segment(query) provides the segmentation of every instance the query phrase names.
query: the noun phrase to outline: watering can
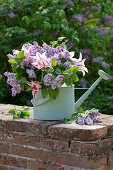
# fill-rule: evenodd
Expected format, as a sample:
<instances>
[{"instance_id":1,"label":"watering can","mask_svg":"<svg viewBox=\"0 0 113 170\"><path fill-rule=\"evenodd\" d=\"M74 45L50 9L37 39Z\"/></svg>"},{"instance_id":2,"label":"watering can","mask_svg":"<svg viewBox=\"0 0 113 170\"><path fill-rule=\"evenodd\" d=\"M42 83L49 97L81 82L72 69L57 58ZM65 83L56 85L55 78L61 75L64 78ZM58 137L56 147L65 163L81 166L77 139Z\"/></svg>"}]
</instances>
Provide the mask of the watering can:
<instances>
[{"instance_id":1,"label":"watering can","mask_svg":"<svg viewBox=\"0 0 113 170\"><path fill-rule=\"evenodd\" d=\"M41 120L62 120L65 118L70 118L72 114L76 111L88 96L98 84L102 79L107 80L110 78L108 76L104 71L100 70L98 71L99 77L85 93L81 96L79 100L75 103L74 92L74 86L68 86L64 85L60 87L59 88L59 94L56 100L52 99L49 98L49 96L45 99L43 99L41 94L39 91L39 93L37 92L35 99L32 100L33 107L34 113L34 119Z\"/></svg>"}]
</instances>

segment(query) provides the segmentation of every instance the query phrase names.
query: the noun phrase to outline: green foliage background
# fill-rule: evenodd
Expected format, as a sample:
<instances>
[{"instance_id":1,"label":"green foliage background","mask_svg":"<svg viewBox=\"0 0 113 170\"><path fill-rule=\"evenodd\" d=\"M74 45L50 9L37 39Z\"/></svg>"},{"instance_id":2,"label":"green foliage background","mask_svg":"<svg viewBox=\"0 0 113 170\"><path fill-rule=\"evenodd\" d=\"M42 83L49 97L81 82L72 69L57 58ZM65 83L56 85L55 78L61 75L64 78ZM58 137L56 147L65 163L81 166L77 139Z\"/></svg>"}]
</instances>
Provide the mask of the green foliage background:
<instances>
[{"instance_id":1,"label":"green foliage background","mask_svg":"<svg viewBox=\"0 0 113 170\"><path fill-rule=\"evenodd\" d=\"M11 94L10 86L6 84L6 80L3 74L6 70L10 71L10 66L7 61L7 54L12 52L13 49L20 49L24 43L29 42L37 41L39 45L42 45L43 41L49 44L50 41L57 40L60 36L66 37L68 40L67 46L70 47L70 51L75 51L75 57L79 58L78 57L80 50L90 50L88 55L89 59L86 62L86 66L90 72L83 78L87 80L87 87L90 87L93 82L98 78L98 70L101 69L108 73L109 75L113 76L113 34L113 23L111 24L105 25L104 18L107 15L113 17L113 0L90 0L87 3L81 0L75 0L71 1L63 0L1 0L0 3L0 67L0 103L11 103L21 105L25 105L27 100L32 98L31 93L28 92L20 94L12 99ZM106 81L102 81L98 86L86 100L82 106L88 109L94 107L100 109L101 113L111 114L113 113L112 109L113 97L112 90L113 92L113 80ZM93 59L100 56L103 57L105 62L109 64L110 66L106 68L101 65L103 64L91 62ZM72 19L75 14L80 14L87 19L83 22L79 22ZM83 90L76 90L76 99L85 91ZM12 12L17 16L11 19L8 14ZM78 83L74 85L77 87L82 87ZM104 30L108 30L106 34L101 32ZM34 34L38 29L39 35ZM99 28L100 32L95 30L95 28ZM74 44L71 49L70 43ZM84 53L83 55L84 59L85 57Z\"/></svg>"}]
</instances>

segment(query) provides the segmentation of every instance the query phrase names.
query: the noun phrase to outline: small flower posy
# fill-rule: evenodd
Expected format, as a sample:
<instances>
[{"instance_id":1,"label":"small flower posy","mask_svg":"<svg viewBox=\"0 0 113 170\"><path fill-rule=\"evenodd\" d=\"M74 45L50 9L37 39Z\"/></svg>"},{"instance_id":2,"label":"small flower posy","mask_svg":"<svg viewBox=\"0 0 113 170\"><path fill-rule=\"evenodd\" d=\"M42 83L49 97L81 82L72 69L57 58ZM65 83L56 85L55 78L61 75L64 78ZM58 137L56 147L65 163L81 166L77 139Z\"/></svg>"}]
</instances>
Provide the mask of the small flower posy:
<instances>
[{"instance_id":1,"label":"small flower posy","mask_svg":"<svg viewBox=\"0 0 113 170\"><path fill-rule=\"evenodd\" d=\"M101 123L102 122L101 118L98 117L102 115L101 114L98 109L92 108L94 109L83 111L85 110L83 110L79 112L79 111L76 113L72 114L71 118L67 119L66 120L65 118L63 123L76 123L80 125L93 125L95 123Z\"/></svg>"},{"instance_id":2,"label":"small flower posy","mask_svg":"<svg viewBox=\"0 0 113 170\"><path fill-rule=\"evenodd\" d=\"M16 96L16 94L21 92L21 90L25 90L28 86L28 85L32 87L27 90L32 90L33 98L35 98L37 92L41 90L43 98L46 98L49 94L50 98L56 99L57 96L59 91L58 87L64 84L64 83L68 86L72 86L73 84L79 80L77 74L78 71L82 71L84 77L86 71L87 72L88 72L87 68L86 68L84 63L86 59L82 59L82 55L80 52L80 56L79 59L75 58L74 57L74 52L70 52L65 48L63 47L66 47L64 42L62 43L61 44L61 39L59 44L59 41L55 41L51 42L51 45L43 44L42 47L37 44L37 41L32 44L28 43L23 45L22 49L20 51L16 50L13 50L13 56L12 54L8 54L8 61L11 65L13 73L7 72L4 73L5 76L7 76L7 83L12 86L12 96Z\"/></svg>"}]
</instances>

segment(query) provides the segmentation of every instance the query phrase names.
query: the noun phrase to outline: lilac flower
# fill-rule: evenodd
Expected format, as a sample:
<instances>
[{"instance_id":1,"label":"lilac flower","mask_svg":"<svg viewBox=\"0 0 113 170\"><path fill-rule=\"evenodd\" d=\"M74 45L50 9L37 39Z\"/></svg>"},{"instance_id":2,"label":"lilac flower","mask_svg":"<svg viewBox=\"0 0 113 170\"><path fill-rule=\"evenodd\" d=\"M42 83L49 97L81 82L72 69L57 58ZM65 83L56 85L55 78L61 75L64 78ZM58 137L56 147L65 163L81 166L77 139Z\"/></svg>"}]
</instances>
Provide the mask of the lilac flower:
<instances>
[{"instance_id":1,"label":"lilac flower","mask_svg":"<svg viewBox=\"0 0 113 170\"><path fill-rule=\"evenodd\" d=\"M84 79L83 79L78 82L81 84L82 88L86 88L87 84L87 81Z\"/></svg>"},{"instance_id":2,"label":"lilac flower","mask_svg":"<svg viewBox=\"0 0 113 170\"><path fill-rule=\"evenodd\" d=\"M58 36L59 32L60 31L53 31L52 34L54 37Z\"/></svg>"},{"instance_id":3,"label":"lilac flower","mask_svg":"<svg viewBox=\"0 0 113 170\"><path fill-rule=\"evenodd\" d=\"M67 61L64 63L64 67L67 69L70 69L72 67L71 62Z\"/></svg>"},{"instance_id":4,"label":"lilac flower","mask_svg":"<svg viewBox=\"0 0 113 170\"><path fill-rule=\"evenodd\" d=\"M28 73L30 79L31 78L37 78L37 77L33 69L26 69L26 73Z\"/></svg>"},{"instance_id":5,"label":"lilac flower","mask_svg":"<svg viewBox=\"0 0 113 170\"><path fill-rule=\"evenodd\" d=\"M17 56L20 51L16 50L13 50L13 54L14 55L10 54L7 55L9 59L17 58Z\"/></svg>"},{"instance_id":6,"label":"lilac flower","mask_svg":"<svg viewBox=\"0 0 113 170\"><path fill-rule=\"evenodd\" d=\"M64 79L64 75L59 75L54 79L52 79L51 84L51 88L54 89L55 89L55 88L60 86L63 79Z\"/></svg>"},{"instance_id":7,"label":"lilac flower","mask_svg":"<svg viewBox=\"0 0 113 170\"><path fill-rule=\"evenodd\" d=\"M77 119L77 123L80 125L85 125L85 119L83 117L79 117L78 115Z\"/></svg>"},{"instance_id":8,"label":"lilac flower","mask_svg":"<svg viewBox=\"0 0 113 170\"><path fill-rule=\"evenodd\" d=\"M98 110L91 109L93 110L91 112L92 116L100 116L101 114L102 113L98 112Z\"/></svg>"},{"instance_id":9,"label":"lilac flower","mask_svg":"<svg viewBox=\"0 0 113 170\"><path fill-rule=\"evenodd\" d=\"M103 121L101 119L96 116L93 116L92 118L94 123L101 123Z\"/></svg>"},{"instance_id":10,"label":"lilac flower","mask_svg":"<svg viewBox=\"0 0 113 170\"><path fill-rule=\"evenodd\" d=\"M101 63L103 61L103 57L95 57L97 58L93 58L92 62L95 63L93 62L97 63Z\"/></svg>"},{"instance_id":11,"label":"lilac flower","mask_svg":"<svg viewBox=\"0 0 113 170\"><path fill-rule=\"evenodd\" d=\"M90 2L90 0L81 0L81 1L86 3Z\"/></svg>"},{"instance_id":12,"label":"lilac flower","mask_svg":"<svg viewBox=\"0 0 113 170\"><path fill-rule=\"evenodd\" d=\"M75 4L70 0L65 0L65 3L66 1L68 6L73 6Z\"/></svg>"},{"instance_id":13,"label":"lilac flower","mask_svg":"<svg viewBox=\"0 0 113 170\"><path fill-rule=\"evenodd\" d=\"M16 94L21 92L21 89L19 84L20 82L20 80L17 81L15 78L15 74L14 73L6 72L3 74L8 77L7 82L8 84L12 86L12 90L11 88L12 92L12 96L16 96Z\"/></svg>"},{"instance_id":14,"label":"lilac flower","mask_svg":"<svg viewBox=\"0 0 113 170\"><path fill-rule=\"evenodd\" d=\"M109 27L99 27L97 26L91 29L94 31L97 31L99 34L103 36L103 35L107 35L108 34L110 30Z\"/></svg>"},{"instance_id":15,"label":"lilac flower","mask_svg":"<svg viewBox=\"0 0 113 170\"><path fill-rule=\"evenodd\" d=\"M20 93L21 91L20 85L18 84L16 85L14 85L11 90L12 90L12 95L13 97L17 95L16 94Z\"/></svg>"},{"instance_id":16,"label":"lilac flower","mask_svg":"<svg viewBox=\"0 0 113 170\"><path fill-rule=\"evenodd\" d=\"M75 45L75 44L72 39L71 41L68 40L66 44L66 45L69 51L74 45Z\"/></svg>"},{"instance_id":17,"label":"lilac flower","mask_svg":"<svg viewBox=\"0 0 113 170\"><path fill-rule=\"evenodd\" d=\"M88 49L80 49L80 51L82 54L83 58L86 58L84 59L89 60L90 50Z\"/></svg>"},{"instance_id":18,"label":"lilac flower","mask_svg":"<svg viewBox=\"0 0 113 170\"><path fill-rule=\"evenodd\" d=\"M112 25L113 23L113 17L106 14L104 18L104 25L109 26L107 25Z\"/></svg>"},{"instance_id":19,"label":"lilac flower","mask_svg":"<svg viewBox=\"0 0 113 170\"><path fill-rule=\"evenodd\" d=\"M86 117L85 119L85 123L88 125L92 125L93 124L93 120L89 117Z\"/></svg>"},{"instance_id":20,"label":"lilac flower","mask_svg":"<svg viewBox=\"0 0 113 170\"><path fill-rule=\"evenodd\" d=\"M101 63L104 68L106 68L110 67L110 64L107 63L104 61Z\"/></svg>"},{"instance_id":21,"label":"lilac flower","mask_svg":"<svg viewBox=\"0 0 113 170\"><path fill-rule=\"evenodd\" d=\"M52 81L52 74L49 73L45 75L43 79L43 81L46 86L50 86Z\"/></svg>"},{"instance_id":22,"label":"lilac flower","mask_svg":"<svg viewBox=\"0 0 113 170\"><path fill-rule=\"evenodd\" d=\"M18 14L14 14L13 10L12 12L11 10L8 14L9 19L14 19L18 17Z\"/></svg>"},{"instance_id":23,"label":"lilac flower","mask_svg":"<svg viewBox=\"0 0 113 170\"><path fill-rule=\"evenodd\" d=\"M109 80L113 80L113 76L112 76L108 74L107 74L109 78Z\"/></svg>"},{"instance_id":24,"label":"lilac flower","mask_svg":"<svg viewBox=\"0 0 113 170\"><path fill-rule=\"evenodd\" d=\"M38 36L42 34L42 31L38 29L39 30L34 30L33 34L34 36Z\"/></svg>"},{"instance_id":25,"label":"lilac flower","mask_svg":"<svg viewBox=\"0 0 113 170\"><path fill-rule=\"evenodd\" d=\"M72 20L74 21L83 22L87 20L88 19L81 14L75 14L77 15L72 15Z\"/></svg>"}]
</instances>

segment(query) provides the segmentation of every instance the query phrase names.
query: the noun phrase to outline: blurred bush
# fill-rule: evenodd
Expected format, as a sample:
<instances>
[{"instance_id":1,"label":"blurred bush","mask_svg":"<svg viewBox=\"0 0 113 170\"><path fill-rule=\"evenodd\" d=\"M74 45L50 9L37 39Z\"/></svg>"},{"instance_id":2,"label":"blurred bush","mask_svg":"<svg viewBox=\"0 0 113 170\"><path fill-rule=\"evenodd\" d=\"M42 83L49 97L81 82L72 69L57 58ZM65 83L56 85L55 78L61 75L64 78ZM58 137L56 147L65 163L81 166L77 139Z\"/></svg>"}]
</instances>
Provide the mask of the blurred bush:
<instances>
[{"instance_id":1,"label":"blurred bush","mask_svg":"<svg viewBox=\"0 0 113 170\"><path fill-rule=\"evenodd\" d=\"M40 46L44 42L48 43L62 36L67 38L67 45L68 49L75 52L75 57L79 58L78 57L79 52L82 52L84 58L86 58L86 66L90 72L83 78L85 79L80 80L79 85L75 83L75 86L84 87L89 87L96 80L98 76L97 71L101 69L108 73L110 78L106 83L104 80L88 99L89 101L83 104L87 103L88 108L91 104L95 107L101 108L101 112L111 113L112 109L111 102L113 97L109 98L111 96L111 92L113 88L113 55L112 57L113 51L113 0L102 0L104 1L96 0L32 0L1 0L0 3L0 68L0 73L2 76L0 82L0 103L11 103L23 105L32 98L31 94L27 92L16 97L12 99L10 92L10 87L6 83L5 77L3 75L4 72L8 70L10 71L10 67L7 61L7 54L12 52L13 49L20 49L24 43L29 42L37 41ZM106 104L109 103L109 106Z\"/></svg>"}]
</instances>

